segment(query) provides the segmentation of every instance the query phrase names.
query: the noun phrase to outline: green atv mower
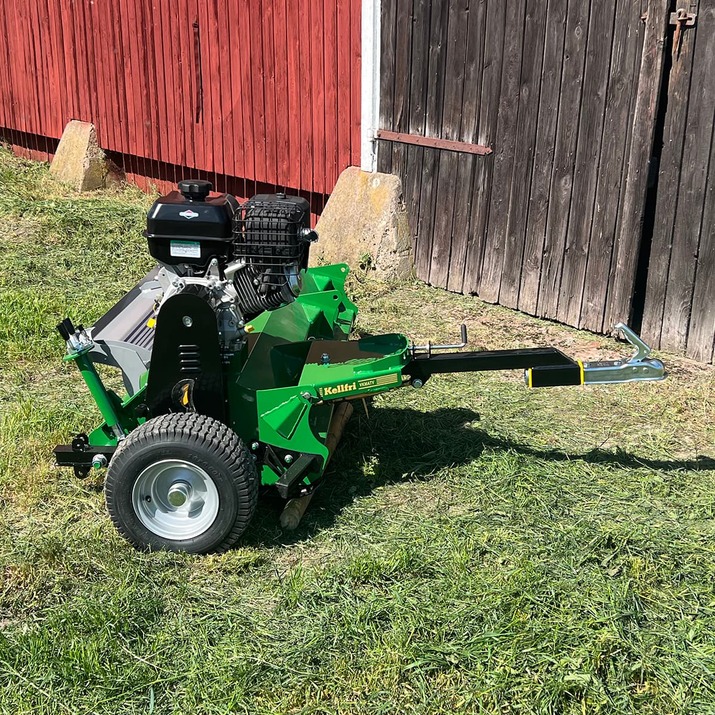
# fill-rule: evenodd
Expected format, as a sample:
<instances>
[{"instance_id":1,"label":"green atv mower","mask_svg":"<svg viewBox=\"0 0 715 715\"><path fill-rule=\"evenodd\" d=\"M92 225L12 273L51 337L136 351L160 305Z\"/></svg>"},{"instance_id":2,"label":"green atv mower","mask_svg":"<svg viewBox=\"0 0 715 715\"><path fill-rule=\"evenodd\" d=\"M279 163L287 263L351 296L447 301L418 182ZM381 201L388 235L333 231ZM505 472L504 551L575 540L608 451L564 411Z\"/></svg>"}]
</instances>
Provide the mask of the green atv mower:
<instances>
[{"instance_id":1,"label":"green atv mower","mask_svg":"<svg viewBox=\"0 0 715 715\"><path fill-rule=\"evenodd\" d=\"M73 467L76 475L84 478L92 468L108 468L105 490L108 511L119 532L138 548L205 553L229 549L248 527L256 507L259 488L274 489L288 502L281 518L283 526L295 526L323 476L356 400L401 387L421 388L434 373L524 369L529 387L663 379L663 363L649 357L649 348L624 325L617 326L637 349L631 359L583 364L553 348L460 352L468 341L464 325L459 345L415 345L399 333L349 340L357 309L345 293L346 264L308 268L309 246L318 237L310 227L310 206L305 199L284 194L258 195L241 205L229 194L212 195L210 182L181 181L177 190L157 200L149 211L146 235L150 253L160 264L91 328L75 327L68 318L57 327L67 346L66 360L76 362L104 420L98 428L54 449L58 465ZM120 368L127 394L124 398L105 388L95 368L95 362Z\"/></svg>"}]
</instances>

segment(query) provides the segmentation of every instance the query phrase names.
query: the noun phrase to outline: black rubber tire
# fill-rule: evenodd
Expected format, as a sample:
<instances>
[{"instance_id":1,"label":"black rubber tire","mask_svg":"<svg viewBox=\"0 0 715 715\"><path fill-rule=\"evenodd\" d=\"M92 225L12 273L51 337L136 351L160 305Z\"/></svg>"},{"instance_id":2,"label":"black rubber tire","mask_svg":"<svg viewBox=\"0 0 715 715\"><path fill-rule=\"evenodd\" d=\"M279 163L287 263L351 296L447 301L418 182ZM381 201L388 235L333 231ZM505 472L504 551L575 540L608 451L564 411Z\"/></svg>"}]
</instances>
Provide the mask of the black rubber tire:
<instances>
[{"instance_id":1,"label":"black rubber tire","mask_svg":"<svg viewBox=\"0 0 715 715\"><path fill-rule=\"evenodd\" d=\"M141 550L166 550L193 553L223 552L234 545L246 529L255 511L258 494L259 479L253 458L239 437L224 424L212 418L194 413L164 415L147 421L129 434L119 445L110 463L105 486L106 504L112 520L121 535ZM149 465L165 459L183 459L204 470L215 484L219 497L219 509L214 520L203 533L189 539L168 539L154 533L143 524L135 511L132 501L133 486L140 475Z\"/></svg>"}]
</instances>

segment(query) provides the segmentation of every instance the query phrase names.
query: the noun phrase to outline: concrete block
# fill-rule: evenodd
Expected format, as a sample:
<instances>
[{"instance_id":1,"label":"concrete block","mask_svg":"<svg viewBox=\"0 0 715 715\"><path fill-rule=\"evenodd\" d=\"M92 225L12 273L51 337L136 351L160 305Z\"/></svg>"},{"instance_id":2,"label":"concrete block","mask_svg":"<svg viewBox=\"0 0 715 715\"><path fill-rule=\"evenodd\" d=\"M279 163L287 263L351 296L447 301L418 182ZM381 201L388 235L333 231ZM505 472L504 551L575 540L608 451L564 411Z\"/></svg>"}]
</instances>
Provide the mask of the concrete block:
<instances>
[{"instance_id":1,"label":"concrete block","mask_svg":"<svg viewBox=\"0 0 715 715\"><path fill-rule=\"evenodd\" d=\"M349 167L341 174L317 224L318 241L311 249L311 265L345 262L354 269L361 267L373 271L377 276L388 280L409 277L412 273L411 238L407 216L402 196L402 185L399 177L387 174L365 172L356 167Z\"/></svg>"},{"instance_id":2,"label":"concrete block","mask_svg":"<svg viewBox=\"0 0 715 715\"><path fill-rule=\"evenodd\" d=\"M94 126L89 123L73 120L66 125L50 168L50 173L58 180L71 186L79 191L87 191L105 187L115 178L103 150L99 147Z\"/></svg>"}]
</instances>

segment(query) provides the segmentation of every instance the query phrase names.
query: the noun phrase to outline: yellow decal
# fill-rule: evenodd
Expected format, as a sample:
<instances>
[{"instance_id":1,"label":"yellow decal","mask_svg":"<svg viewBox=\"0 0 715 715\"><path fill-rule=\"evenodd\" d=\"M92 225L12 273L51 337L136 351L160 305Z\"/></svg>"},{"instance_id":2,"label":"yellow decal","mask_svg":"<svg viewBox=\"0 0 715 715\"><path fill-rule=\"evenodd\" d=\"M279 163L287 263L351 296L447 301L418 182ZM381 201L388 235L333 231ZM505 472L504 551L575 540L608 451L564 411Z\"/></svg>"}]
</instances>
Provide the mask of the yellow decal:
<instances>
[{"instance_id":1,"label":"yellow decal","mask_svg":"<svg viewBox=\"0 0 715 715\"><path fill-rule=\"evenodd\" d=\"M189 382L183 385L182 389L181 404L186 408L189 404Z\"/></svg>"},{"instance_id":2,"label":"yellow decal","mask_svg":"<svg viewBox=\"0 0 715 715\"><path fill-rule=\"evenodd\" d=\"M392 373L376 377L359 380L347 383L343 383L333 386L324 387L319 389L319 393L321 397L337 397L349 393L389 386L400 383L400 379L398 374Z\"/></svg>"}]
</instances>

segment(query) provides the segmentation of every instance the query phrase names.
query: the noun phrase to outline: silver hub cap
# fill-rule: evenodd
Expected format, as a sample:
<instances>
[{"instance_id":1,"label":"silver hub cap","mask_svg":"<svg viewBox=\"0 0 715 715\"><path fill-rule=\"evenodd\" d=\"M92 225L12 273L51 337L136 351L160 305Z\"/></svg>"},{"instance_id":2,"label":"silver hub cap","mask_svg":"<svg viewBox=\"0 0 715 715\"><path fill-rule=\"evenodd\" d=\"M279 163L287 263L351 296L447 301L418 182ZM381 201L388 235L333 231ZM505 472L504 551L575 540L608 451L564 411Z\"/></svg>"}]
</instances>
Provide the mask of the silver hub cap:
<instances>
[{"instance_id":1,"label":"silver hub cap","mask_svg":"<svg viewBox=\"0 0 715 715\"><path fill-rule=\"evenodd\" d=\"M182 540L194 538L205 532L215 522L219 509L219 497L217 489L211 477L201 468L187 461L170 459L156 462L143 470L136 481L132 493L132 502L135 513L143 525L154 534L168 540Z\"/></svg>"}]
</instances>

